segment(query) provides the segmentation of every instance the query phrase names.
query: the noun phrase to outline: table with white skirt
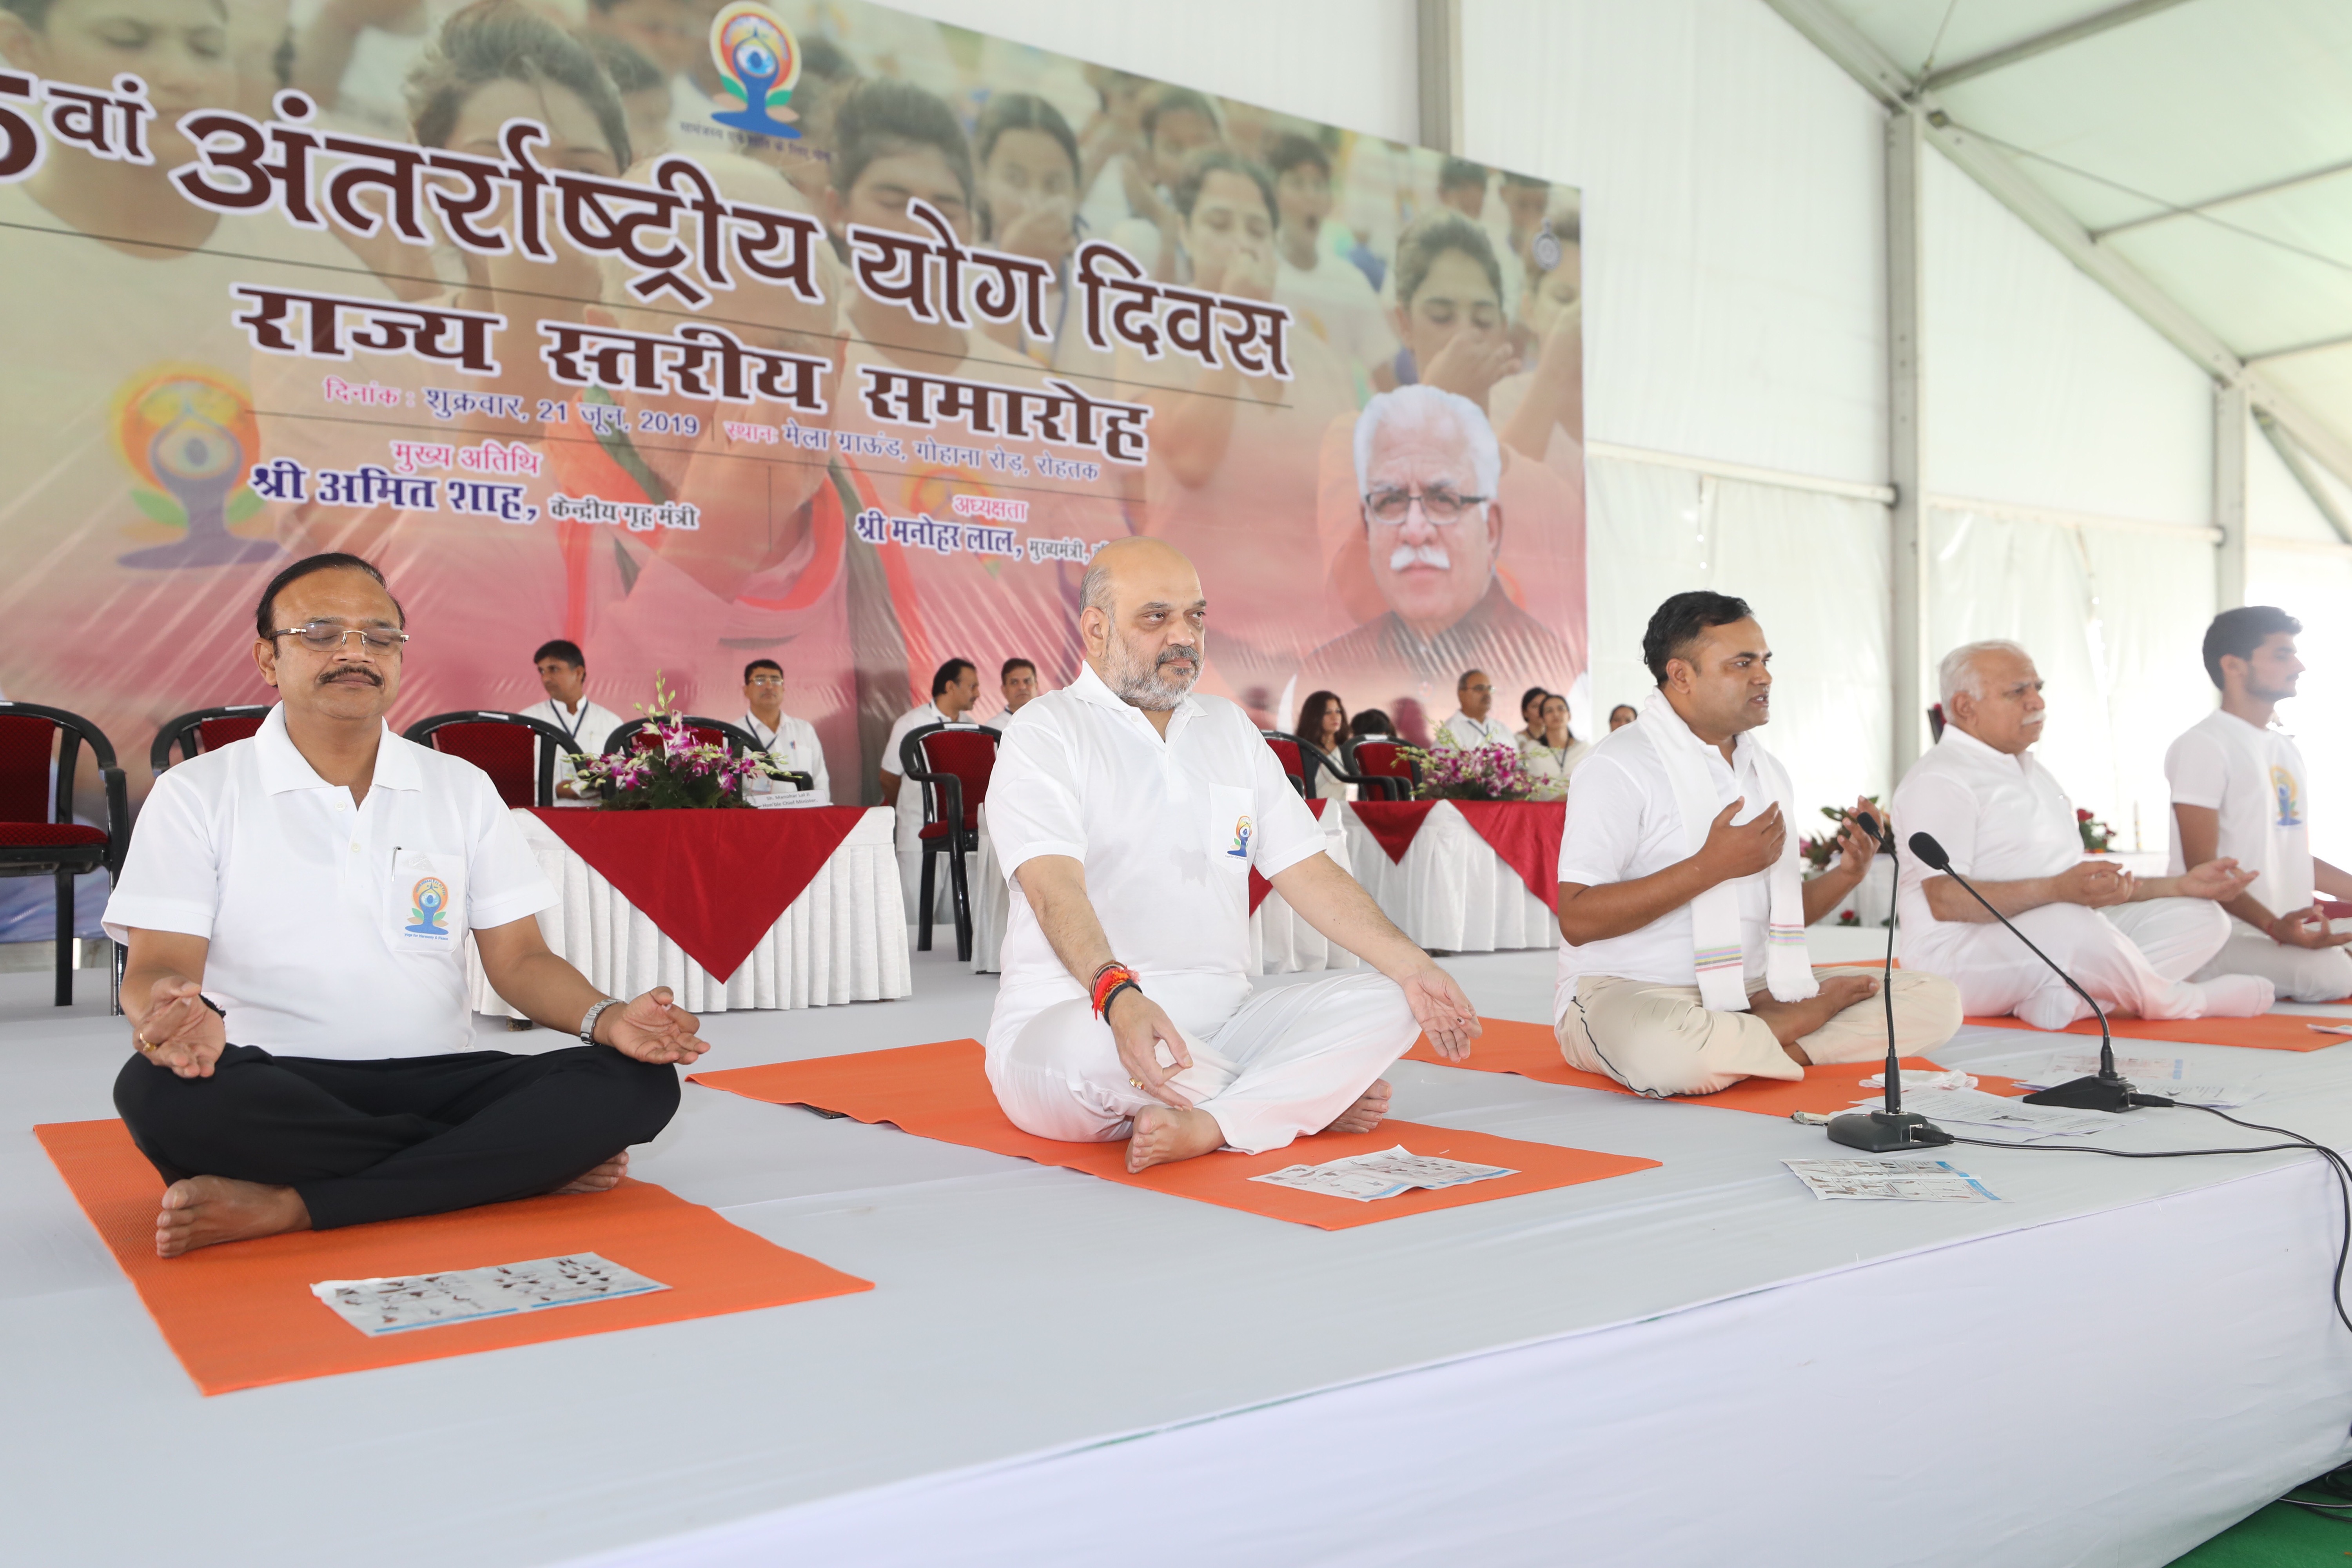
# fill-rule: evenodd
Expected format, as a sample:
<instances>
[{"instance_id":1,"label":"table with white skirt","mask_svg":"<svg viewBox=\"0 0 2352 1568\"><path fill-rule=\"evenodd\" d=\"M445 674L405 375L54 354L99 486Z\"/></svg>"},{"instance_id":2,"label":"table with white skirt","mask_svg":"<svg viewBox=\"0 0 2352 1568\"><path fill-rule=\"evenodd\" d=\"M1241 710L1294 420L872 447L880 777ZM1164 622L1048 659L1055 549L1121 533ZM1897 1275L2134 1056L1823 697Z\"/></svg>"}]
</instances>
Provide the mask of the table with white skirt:
<instances>
[{"instance_id":1,"label":"table with white skirt","mask_svg":"<svg viewBox=\"0 0 2352 1568\"><path fill-rule=\"evenodd\" d=\"M1278 892L1269 891L1251 918L1249 937L1253 972L1261 974L1352 969L1360 963L1357 956L1330 942L1297 914ZM1010 913L1010 886L994 856L984 802L978 810L978 847L971 885L974 926L972 967L976 973L1001 973L1001 949ZM1319 820L1327 852L1342 870L1352 870L1350 844L1340 820L1344 813L1335 805L1327 805Z\"/></svg>"},{"instance_id":2,"label":"table with white skirt","mask_svg":"<svg viewBox=\"0 0 2352 1568\"><path fill-rule=\"evenodd\" d=\"M1461 952L1554 947L1560 937L1552 904L1531 894L1518 872L1502 859L1449 800L1435 803L1400 861L1394 861L1357 816L1352 804L1342 814L1355 875L1391 920L1419 946L1434 952Z\"/></svg>"},{"instance_id":3,"label":"table with white skirt","mask_svg":"<svg viewBox=\"0 0 2352 1568\"><path fill-rule=\"evenodd\" d=\"M791 1009L903 997L912 994L911 967L894 844L894 812L879 806L868 811L731 974L722 982L696 962L551 829L527 810L511 815L556 892L558 901L537 917L549 945L605 994L628 999L659 984L672 988L677 1005L698 1015L741 1009ZM491 1016L522 1016L491 989L471 939L466 943L468 988L473 1009Z\"/></svg>"}]
</instances>

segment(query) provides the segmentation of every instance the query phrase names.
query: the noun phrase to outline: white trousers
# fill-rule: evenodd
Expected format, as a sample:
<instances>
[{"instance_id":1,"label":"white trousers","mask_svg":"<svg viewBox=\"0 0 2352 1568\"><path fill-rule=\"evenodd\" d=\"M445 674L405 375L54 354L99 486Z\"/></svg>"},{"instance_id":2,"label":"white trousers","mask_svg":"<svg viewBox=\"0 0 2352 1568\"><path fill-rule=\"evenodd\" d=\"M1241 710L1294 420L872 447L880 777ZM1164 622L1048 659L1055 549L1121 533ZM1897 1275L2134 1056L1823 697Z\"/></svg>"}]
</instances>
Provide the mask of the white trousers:
<instances>
[{"instance_id":1,"label":"white trousers","mask_svg":"<svg viewBox=\"0 0 2352 1568\"><path fill-rule=\"evenodd\" d=\"M2256 975L2272 982L2280 999L2303 1003L2335 1002L2352 997L2352 951L2344 947L2308 949L2282 945L2252 926L2231 919L2229 937L2219 953L2189 978L2199 984L2224 974Z\"/></svg>"},{"instance_id":2,"label":"white trousers","mask_svg":"<svg viewBox=\"0 0 2352 1568\"><path fill-rule=\"evenodd\" d=\"M1228 1147L1255 1154L1282 1148L1298 1136L1320 1131L1366 1091L1415 1042L1420 1031L1399 986L1376 973L1360 972L1315 982L1255 991L1214 1026L1184 1034L1193 1065L1170 1080L1194 1103L1215 1118ZM1001 1106L1017 1127L1036 1136L1069 1142L1108 1142L1128 1139L1135 1113L1160 1101L1130 1084L1108 1026L1094 1016L1087 1000L1074 999L1047 1007L1024 1025L1010 1046L988 1060L989 1076Z\"/></svg>"},{"instance_id":3,"label":"white trousers","mask_svg":"<svg viewBox=\"0 0 2352 1568\"><path fill-rule=\"evenodd\" d=\"M2019 929L2105 1006L2148 1019L2184 1019L2212 1016L2248 1016L2266 1010L2273 999L2269 987L2234 974L2220 977L2211 990L2189 981L2221 951L2231 918L2210 900L2175 897L2095 910L2072 903L2051 903L2012 917ZM1972 1016L2013 1015L2038 1027L2056 1029L2091 1015L2089 1008L2011 932L1998 923L1937 926L1931 938L1906 951L1905 966L1944 975L1958 986L1965 1012Z\"/></svg>"}]
</instances>

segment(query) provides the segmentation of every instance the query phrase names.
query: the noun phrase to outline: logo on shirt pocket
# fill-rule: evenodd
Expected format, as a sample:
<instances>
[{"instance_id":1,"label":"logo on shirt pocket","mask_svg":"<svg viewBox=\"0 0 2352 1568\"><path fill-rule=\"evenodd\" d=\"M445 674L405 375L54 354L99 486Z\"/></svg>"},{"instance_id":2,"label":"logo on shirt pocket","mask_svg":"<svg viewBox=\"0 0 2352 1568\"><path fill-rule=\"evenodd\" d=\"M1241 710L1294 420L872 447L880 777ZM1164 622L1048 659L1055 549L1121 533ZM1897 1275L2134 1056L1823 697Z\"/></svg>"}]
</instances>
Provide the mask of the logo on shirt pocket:
<instances>
[{"instance_id":1,"label":"logo on shirt pocket","mask_svg":"<svg viewBox=\"0 0 2352 1568\"><path fill-rule=\"evenodd\" d=\"M1229 856L1245 860L1250 858L1253 826L1251 817L1246 813L1236 817L1231 845L1224 852Z\"/></svg>"},{"instance_id":2,"label":"logo on shirt pocket","mask_svg":"<svg viewBox=\"0 0 2352 1568\"><path fill-rule=\"evenodd\" d=\"M451 934L447 923L450 893L446 883L437 877L428 876L415 882L410 893L410 922L404 928L404 935L446 941Z\"/></svg>"}]
</instances>

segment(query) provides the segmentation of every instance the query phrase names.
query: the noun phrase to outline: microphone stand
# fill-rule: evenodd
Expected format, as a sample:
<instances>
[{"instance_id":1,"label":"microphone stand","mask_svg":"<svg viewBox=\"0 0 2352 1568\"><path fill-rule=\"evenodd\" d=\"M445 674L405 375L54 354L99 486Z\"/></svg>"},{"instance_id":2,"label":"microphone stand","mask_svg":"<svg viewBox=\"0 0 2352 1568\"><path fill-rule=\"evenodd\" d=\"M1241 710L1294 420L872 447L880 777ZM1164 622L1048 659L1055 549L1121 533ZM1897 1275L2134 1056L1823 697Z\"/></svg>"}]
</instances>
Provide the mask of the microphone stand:
<instances>
[{"instance_id":1,"label":"microphone stand","mask_svg":"<svg viewBox=\"0 0 2352 1568\"><path fill-rule=\"evenodd\" d=\"M2107 1017L2098 1002L2038 947L1961 875L1950 868L1948 856L1931 835L1913 834L1910 842L1914 852L1929 867L1951 878L2034 953L2091 1007L2102 1031L2099 1071L2023 1097L2023 1103L2116 1113L2136 1110L2134 1085L2120 1076L2115 1063Z\"/></svg>"},{"instance_id":2,"label":"microphone stand","mask_svg":"<svg viewBox=\"0 0 2352 1568\"><path fill-rule=\"evenodd\" d=\"M1882 992L1886 1015L1888 1045L1885 1067L1884 1109L1866 1112L1853 1111L1831 1118L1826 1130L1830 1141L1870 1153L1952 1143L1955 1139L1923 1115L1901 1110L1901 1072L1896 1043L1891 978L1895 931L1894 915L1890 912ZM1858 821L1893 860L1897 854L1892 836L1868 813L1861 813Z\"/></svg>"}]
</instances>

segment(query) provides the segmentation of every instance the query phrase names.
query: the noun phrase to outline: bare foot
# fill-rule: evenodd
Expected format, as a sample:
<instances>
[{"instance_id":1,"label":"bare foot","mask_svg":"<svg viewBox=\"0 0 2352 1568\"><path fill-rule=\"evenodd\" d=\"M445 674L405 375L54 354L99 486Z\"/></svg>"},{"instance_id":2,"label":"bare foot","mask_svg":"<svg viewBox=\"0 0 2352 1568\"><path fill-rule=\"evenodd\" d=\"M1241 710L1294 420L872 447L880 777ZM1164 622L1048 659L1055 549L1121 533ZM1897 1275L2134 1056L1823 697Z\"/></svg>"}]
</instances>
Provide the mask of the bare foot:
<instances>
[{"instance_id":1,"label":"bare foot","mask_svg":"<svg viewBox=\"0 0 2352 1568\"><path fill-rule=\"evenodd\" d=\"M1392 1088L1385 1079L1376 1081L1354 1102L1322 1131L1342 1132L1365 1132L1374 1130L1388 1111Z\"/></svg>"},{"instance_id":2,"label":"bare foot","mask_svg":"<svg viewBox=\"0 0 2352 1568\"><path fill-rule=\"evenodd\" d=\"M1810 1058L1795 1042L1822 1026L1833 1015L1879 994L1880 981L1864 975L1822 976L1817 995L1798 1003L1782 1003L1773 998L1767 990L1759 992L1749 997L1749 1009L1758 1018L1766 1023L1786 1053L1800 1065L1810 1065Z\"/></svg>"},{"instance_id":3,"label":"bare foot","mask_svg":"<svg viewBox=\"0 0 2352 1568\"><path fill-rule=\"evenodd\" d=\"M611 1159L601 1163L572 1181L550 1189L551 1195L593 1193L610 1190L625 1175L629 1159L628 1152L625 1151Z\"/></svg>"},{"instance_id":4,"label":"bare foot","mask_svg":"<svg viewBox=\"0 0 2352 1568\"><path fill-rule=\"evenodd\" d=\"M203 1247L310 1228L308 1208L292 1187L268 1185L214 1176L194 1176L172 1184L165 1192L156 1223L156 1255L166 1259Z\"/></svg>"},{"instance_id":5,"label":"bare foot","mask_svg":"<svg viewBox=\"0 0 2352 1568\"><path fill-rule=\"evenodd\" d=\"M1199 1110L1154 1105L1140 1110L1133 1118L1131 1136L1128 1145L1127 1166L1131 1174L1158 1164L1196 1157L1219 1148L1224 1141L1221 1127L1210 1114Z\"/></svg>"}]
</instances>

